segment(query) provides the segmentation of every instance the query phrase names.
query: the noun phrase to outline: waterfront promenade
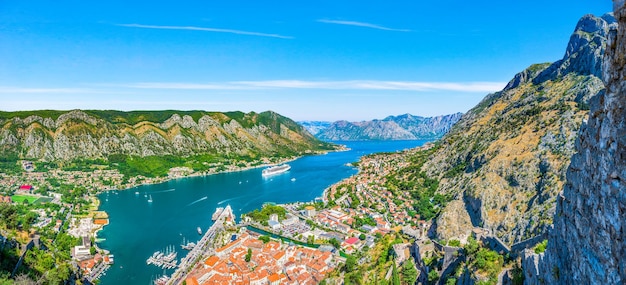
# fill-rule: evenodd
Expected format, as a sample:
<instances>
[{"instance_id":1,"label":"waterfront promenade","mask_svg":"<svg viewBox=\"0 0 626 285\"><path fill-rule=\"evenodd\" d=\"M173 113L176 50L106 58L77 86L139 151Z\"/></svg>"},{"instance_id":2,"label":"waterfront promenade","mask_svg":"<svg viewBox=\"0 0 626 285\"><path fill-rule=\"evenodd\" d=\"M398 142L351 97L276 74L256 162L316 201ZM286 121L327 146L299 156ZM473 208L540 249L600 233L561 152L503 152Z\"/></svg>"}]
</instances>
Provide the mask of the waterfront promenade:
<instances>
[{"instance_id":1,"label":"waterfront promenade","mask_svg":"<svg viewBox=\"0 0 626 285\"><path fill-rule=\"evenodd\" d=\"M181 284L189 272L189 271L197 262L197 261L214 253L214 249L210 244L218 233L224 230L224 223L227 217L233 217L233 213L230 205L227 205L221 212L213 224L206 232L200 241L196 245L182 260L177 270L172 275L170 279L166 284L170 285Z\"/></svg>"}]
</instances>

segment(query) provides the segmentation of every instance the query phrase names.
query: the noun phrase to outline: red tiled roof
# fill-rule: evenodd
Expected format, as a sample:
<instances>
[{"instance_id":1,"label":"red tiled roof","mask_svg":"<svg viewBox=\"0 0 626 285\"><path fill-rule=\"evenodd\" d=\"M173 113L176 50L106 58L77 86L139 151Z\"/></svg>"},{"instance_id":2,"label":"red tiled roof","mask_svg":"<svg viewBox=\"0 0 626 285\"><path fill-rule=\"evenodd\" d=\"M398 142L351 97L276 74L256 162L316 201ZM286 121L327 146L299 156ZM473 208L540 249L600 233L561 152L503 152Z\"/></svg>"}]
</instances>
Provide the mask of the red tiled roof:
<instances>
[{"instance_id":1,"label":"red tiled roof","mask_svg":"<svg viewBox=\"0 0 626 285\"><path fill-rule=\"evenodd\" d=\"M345 242L348 244L352 244L350 245L354 244L359 241L359 238L355 237L350 237L352 238L348 238Z\"/></svg>"},{"instance_id":2,"label":"red tiled roof","mask_svg":"<svg viewBox=\"0 0 626 285\"><path fill-rule=\"evenodd\" d=\"M186 278L186 280L185 280L187 285L199 285L199 284L196 278L192 277L188 277L190 278Z\"/></svg>"}]
</instances>

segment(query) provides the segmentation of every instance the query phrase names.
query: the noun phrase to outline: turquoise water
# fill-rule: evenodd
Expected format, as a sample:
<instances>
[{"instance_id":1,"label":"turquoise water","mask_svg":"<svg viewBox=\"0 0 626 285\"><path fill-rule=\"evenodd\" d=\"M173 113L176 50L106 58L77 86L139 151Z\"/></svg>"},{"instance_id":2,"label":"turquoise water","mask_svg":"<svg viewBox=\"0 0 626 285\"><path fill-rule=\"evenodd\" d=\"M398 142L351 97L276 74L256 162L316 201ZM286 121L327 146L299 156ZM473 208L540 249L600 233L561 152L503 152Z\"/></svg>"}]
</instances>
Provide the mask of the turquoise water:
<instances>
[{"instance_id":1,"label":"turquoise water","mask_svg":"<svg viewBox=\"0 0 626 285\"><path fill-rule=\"evenodd\" d=\"M115 263L101 279L101 284L151 284L151 280L165 272L161 269L146 263L146 259L155 251L174 245L181 258L187 252L179 248L183 238L196 242L200 237L195 228L201 227L203 232L212 225L211 216L216 207L231 205L236 216L262 206L264 202L285 203L300 201L311 201L321 196L324 189L358 172L355 168L346 166L346 163L357 161L359 157L372 153L393 151L420 146L427 141L381 141L377 142L337 142L349 146L350 151L329 153L325 155L307 156L290 162L291 170L284 174L263 178L260 168L245 171L179 179L158 184L141 186L123 191L110 191L99 195L101 202L100 209L109 213L110 223L98 236L106 240L99 243L100 247L110 250L114 255ZM169 270L164 273L171 274L174 270ZM153 203L147 202L151 196Z\"/></svg>"}]
</instances>

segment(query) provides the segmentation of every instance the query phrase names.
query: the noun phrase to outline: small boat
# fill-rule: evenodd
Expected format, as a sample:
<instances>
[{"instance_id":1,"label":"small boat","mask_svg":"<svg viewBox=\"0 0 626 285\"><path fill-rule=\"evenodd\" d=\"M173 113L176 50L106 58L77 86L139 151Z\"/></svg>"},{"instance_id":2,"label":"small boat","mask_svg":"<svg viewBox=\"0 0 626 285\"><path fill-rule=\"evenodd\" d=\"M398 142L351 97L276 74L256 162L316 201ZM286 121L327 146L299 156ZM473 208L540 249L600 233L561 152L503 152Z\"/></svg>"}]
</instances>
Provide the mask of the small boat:
<instances>
[{"instance_id":1,"label":"small boat","mask_svg":"<svg viewBox=\"0 0 626 285\"><path fill-rule=\"evenodd\" d=\"M148 197L147 193L144 193L144 197Z\"/></svg>"},{"instance_id":2,"label":"small boat","mask_svg":"<svg viewBox=\"0 0 626 285\"><path fill-rule=\"evenodd\" d=\"M137 191L136 190L135 195L139 195L139 192Z\"/></svg>"},{"instance_id":3,"label":"small boat","mask_svg":"<svg viewBox=\"0 0 626 285\"><path fill-rule=\"evenodd\" d=\"M200 227L197 227L197 230L198 234L202 234L202 231Z\"/></svg>"},{"instance_id":4,"label":"small boat","mask_svg":"<svg viewBox=\"0 0 626 285\"><path fill-rule=\"evenodd\" d=\"M296 181L296 178L291 178L292 183L293 182Z\"/></svg>"},{"instance_id":5,"label":"small boat","mask_svg":"<svg viewBox=\"0 0 626 285\"><path fill-rule=\"evenodd\" d=\"M149 203L152 203L153 201L151 194L148 200Z\"/></svg>"}]
</instances>

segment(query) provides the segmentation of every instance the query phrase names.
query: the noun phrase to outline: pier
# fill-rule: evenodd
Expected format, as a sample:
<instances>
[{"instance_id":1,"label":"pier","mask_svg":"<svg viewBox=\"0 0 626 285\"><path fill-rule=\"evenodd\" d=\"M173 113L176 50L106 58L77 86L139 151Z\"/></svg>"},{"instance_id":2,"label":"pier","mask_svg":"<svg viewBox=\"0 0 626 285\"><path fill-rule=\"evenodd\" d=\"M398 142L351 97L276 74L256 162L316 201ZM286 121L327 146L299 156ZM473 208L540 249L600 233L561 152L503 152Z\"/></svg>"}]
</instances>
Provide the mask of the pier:
<instances>
[{"instance_id":1,"label":"pier","mask_svg":"<svg viewBox=\"0 0 626 285\"><path fill-rule=\"evenodd\" d=\"M223 209L218 208L214 215L212 217L215 221L213 225L207 230L202 238L188 254L181 260L178 268L167 282L168 285L181 284L191 269L198 261L203 259L214 253L214 249L208 244L215 239L214 238L216 234L224 230L224 223L227 217L233 218L233 213L230 204Z\"/></svg>"}]
</instances>

